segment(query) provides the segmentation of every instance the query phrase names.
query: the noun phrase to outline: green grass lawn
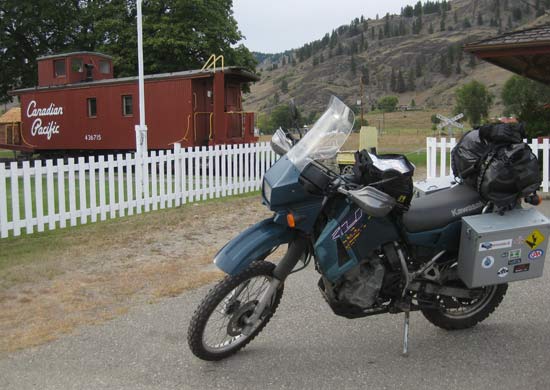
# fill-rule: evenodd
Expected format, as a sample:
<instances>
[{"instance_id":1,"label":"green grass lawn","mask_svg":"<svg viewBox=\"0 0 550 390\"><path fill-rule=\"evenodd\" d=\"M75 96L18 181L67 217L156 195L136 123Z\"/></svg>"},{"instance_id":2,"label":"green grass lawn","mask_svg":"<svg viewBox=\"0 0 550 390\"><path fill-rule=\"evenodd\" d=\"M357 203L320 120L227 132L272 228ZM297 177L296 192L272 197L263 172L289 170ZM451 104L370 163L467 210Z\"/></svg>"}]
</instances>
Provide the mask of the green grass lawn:
<instances>
[{"instance_id":1,"label":"green grass lawn","mask_svg":"<svg viewBox=\"0 0 550 390\"><path fill-rule=\"evenodd\" d=\"M13 151L10 150L0 149L0 158L13 158L14 154Z\"/></svg>"}]
</instances>

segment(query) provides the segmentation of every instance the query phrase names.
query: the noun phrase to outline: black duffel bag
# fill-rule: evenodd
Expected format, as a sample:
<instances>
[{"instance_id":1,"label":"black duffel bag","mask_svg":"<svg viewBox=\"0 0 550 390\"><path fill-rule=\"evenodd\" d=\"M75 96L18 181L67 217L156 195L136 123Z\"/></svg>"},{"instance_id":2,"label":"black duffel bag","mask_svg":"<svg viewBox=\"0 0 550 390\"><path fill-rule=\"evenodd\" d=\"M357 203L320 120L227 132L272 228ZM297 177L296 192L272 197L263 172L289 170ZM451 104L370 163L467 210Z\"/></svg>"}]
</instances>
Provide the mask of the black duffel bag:
<instances>
[{"instance_id":1,"label":"black duffel bag","mask_svg":"<svg viewBox=\"0 0 550 390\"><path fill-rule=\"evenodd\" d=\"M529 146L522 142L506 146L504 145L497 146L491 151L484 162L481 166L479 175L477 179L477 190L484 200L491 202L500 209L508 209L514 207L518 198L530 195L535 192L540 188L542 180L539 162Z\"/></svg>"},{"instance_id":2,"label":"black duffel bag","mask_svg":"<svg viewBox=\"0 0 550 390\"><path fill-rule=\"evenodd\" d=\"M526 137L525 127L523 123L498 123L494 124L490 124L484 125L479 128L479 137L488 143L497 144L507 144L505 145L522 143L524 138Z\"/></svg>"},{"instance_id":3,"label":"black duffel bag","mask_svg":"<svg viewBox=\"0 0 550 390\"><path fill-rule=\"evenodd\" d=\"M413 184L414 166L404 155L392 154L377 155L368 153L366 150L355 152L354 177L354 181L363 185L370 185L375 187L394 198L400 206L397 210L404 211L408 209L413 196L414 188Z\"/></svg>"},{"instance_id":4,"label":"black duffel bag","mask_svg":"<svg viewBox=\"0 0 550 390\"><path fill-rule=\"evenodd\" d=\"M451 167L455 177L459 178L465 183L473 187L476 187L480 166L483 160L488 154L490 152L490 148L486 141L480 138L480 130L471 130L464 135L453 149L451 153Z\"/></svg>"}]
</instances>

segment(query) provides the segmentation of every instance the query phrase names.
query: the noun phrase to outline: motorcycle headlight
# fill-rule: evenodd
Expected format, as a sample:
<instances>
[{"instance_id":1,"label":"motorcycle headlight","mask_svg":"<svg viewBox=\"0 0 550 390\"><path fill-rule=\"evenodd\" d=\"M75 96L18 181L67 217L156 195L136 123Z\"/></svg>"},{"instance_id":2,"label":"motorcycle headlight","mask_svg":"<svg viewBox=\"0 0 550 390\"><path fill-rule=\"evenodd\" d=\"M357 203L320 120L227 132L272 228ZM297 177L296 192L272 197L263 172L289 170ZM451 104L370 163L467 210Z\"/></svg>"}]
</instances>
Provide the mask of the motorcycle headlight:
<instances>
[{"instance_id":1,"label":"motorcycle headlight","mask_svg":"<svg viewBox=\"0 0 550 390\"><path fill-rule=\"evenodd\" d=\"M263 184L263 193L264 197L268 203L271 203L271 197L272 189L268 182L264 179Z\"/></svg>"}]
</instances>

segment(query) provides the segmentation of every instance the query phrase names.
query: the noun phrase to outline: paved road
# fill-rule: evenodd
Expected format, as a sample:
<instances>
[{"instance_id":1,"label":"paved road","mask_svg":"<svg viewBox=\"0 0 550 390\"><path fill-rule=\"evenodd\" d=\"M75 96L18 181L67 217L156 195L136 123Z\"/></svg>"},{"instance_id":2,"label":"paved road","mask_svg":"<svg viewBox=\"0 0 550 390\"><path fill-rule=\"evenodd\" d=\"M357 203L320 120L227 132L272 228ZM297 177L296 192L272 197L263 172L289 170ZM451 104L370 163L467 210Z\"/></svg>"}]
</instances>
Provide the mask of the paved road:
<instances>
[{"instance_id":1,"label":"paved road","mask_svg":"<svg viewBox=\"0 0 550 390\"><path fill-rule=\"evenodd\" d=\"M505 301L493 316L474 329L456 332L446 332L433 327L418 312L411 315L410 357L401 357L402 316L391 315L355 320L348 320L334 316L317 291L315 271L311 268L292 277L288 282L281 306L270 324L251 345L234 357L220 363L210 363L197 360L189 352L185 341L187 324L194 308L206 291L207 286L157 304L137 308L127 315L102 325L82 328L78 334L70 335L50 344L12 354L0 361L0 389L280 389L394 389L398 388L419 389L550 389L550 298L549 271L541 279L511 284ZM550 206L543 210L550 216Z\"/></svg>"}]
</instances>

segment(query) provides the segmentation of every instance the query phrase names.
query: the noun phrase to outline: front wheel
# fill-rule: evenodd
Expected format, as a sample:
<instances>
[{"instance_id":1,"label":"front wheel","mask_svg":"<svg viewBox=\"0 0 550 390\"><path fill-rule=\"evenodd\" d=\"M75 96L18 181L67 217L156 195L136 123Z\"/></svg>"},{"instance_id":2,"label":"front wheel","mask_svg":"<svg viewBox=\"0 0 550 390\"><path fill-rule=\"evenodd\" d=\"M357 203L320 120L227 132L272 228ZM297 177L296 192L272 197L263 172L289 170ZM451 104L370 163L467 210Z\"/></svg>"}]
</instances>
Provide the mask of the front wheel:
<instances>
[{"instance_id":1,"label":"front wheel","mask_svg":"<svg viewBox=\"0 0 550 390\"><path fill-rule=\"evenodd\" d=\"M251 264L246 270L235 276L227 276L210 290L196 310L191 320L188 331L188 344L194 355L203 360L214 361L228 357L244 347L258 335L268 322L279 305L283 292L283 284L280 285L271 302L251 331L244 332L246 319L252 314L257 303L272 281L275 264L263 261L259 261Z\"/></svg>"},{"instance_id":2,"label":"front wheel","mask_svg":"<svg viewBox=\"0 0 550 390\"><path fill-rule=\"evenodd\" d=\"M471 328L488 317L499 305L502 301L506 293L508 287L507 283L483 288L483 295L477 299L465 299L445 297L439 297L439 303L440 307L437 309L421 309L424 316L431 323L441 328L448 330L457 330Z\"/></svg>"}]
</instances>

